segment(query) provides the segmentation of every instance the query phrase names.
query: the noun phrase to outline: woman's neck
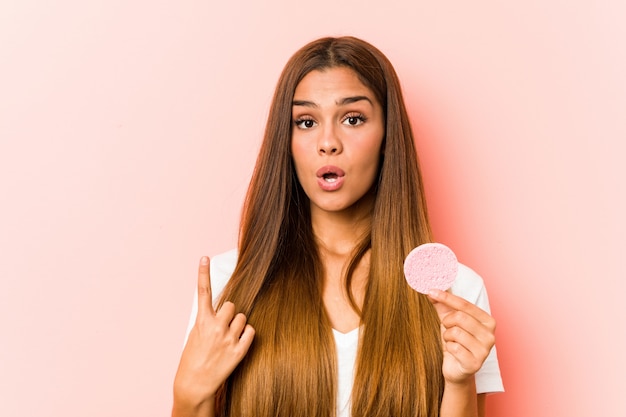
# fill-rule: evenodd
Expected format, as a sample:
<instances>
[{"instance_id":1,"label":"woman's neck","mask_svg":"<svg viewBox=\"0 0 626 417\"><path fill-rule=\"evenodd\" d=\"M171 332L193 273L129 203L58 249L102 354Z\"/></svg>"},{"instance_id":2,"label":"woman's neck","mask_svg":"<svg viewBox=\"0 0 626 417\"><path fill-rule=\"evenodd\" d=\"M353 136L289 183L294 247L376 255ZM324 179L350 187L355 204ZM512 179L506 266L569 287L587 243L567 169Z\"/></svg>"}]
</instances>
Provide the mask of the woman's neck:
<instances>
[{"instance_id":1,"label":"woman's neck","mask_svg":"<svg viewBox=\"0 0 626 417\"><path fill-rule=\"evenodd\" d=\"M321 254L327 254L335 256L344 256L348 257L352 255L355 248L361 241L368 232L371 226L371 220L373 204L373 200L367 201L361 201L348 209L338 212L327 212L311 206L311 217L313 232Z\"/></svg>"},{"instance_id":2,"label":"woman's neck","mask_svg":"<svg viewBox=\"0 0 626 417\"><path fill-rule=\"evenodd\" d=\"M355 250L371 228L371 216L374 200L370 201L360 201L359 204L341 212L325 212L312 207L311 214L312 224L324 273L322 285L322 296L327 315L332 327L342 333L346 333L358 327L361 318L351 303L346 287L346 276L348 265L355 254ZM360 260L353 272L350 288L352 299L360 309L362 307L369 270L369 253L366 253Z\"/></svg>"}]
</instances>

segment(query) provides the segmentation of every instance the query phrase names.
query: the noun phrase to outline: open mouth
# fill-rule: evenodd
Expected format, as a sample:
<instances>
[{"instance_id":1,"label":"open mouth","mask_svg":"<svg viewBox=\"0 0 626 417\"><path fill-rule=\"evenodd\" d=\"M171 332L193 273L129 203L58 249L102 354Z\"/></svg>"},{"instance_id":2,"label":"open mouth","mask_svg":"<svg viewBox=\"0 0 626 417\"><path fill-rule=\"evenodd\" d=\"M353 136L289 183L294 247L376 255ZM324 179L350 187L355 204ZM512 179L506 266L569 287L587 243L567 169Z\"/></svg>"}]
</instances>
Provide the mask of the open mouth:
<instances>
[{"instance_id":1,"label":"open mouth","mask_svg":"<svg viewBox=\"0 0 626 417\"><path fill-rule=\"evenodd\" d=\"M323 174L322 177L324 180L325 181L329 183L333 183L337 181L338 177L338 175L337 174L333 172L328 172L330 173Z\"/></svg>"},{"instance_id":2,"label":"open mouth","mask_svg":"<svg viewBox=\"0 0 626 417\"><path fill-rule=\"evenodd\" d=\"M319 169L316 173L318 179L318 183L322 190L329 191L336 191L340 189L343 185L344 181L345 172L340 168L336 166L328 165Z\"/></svg>"}]
</instances>

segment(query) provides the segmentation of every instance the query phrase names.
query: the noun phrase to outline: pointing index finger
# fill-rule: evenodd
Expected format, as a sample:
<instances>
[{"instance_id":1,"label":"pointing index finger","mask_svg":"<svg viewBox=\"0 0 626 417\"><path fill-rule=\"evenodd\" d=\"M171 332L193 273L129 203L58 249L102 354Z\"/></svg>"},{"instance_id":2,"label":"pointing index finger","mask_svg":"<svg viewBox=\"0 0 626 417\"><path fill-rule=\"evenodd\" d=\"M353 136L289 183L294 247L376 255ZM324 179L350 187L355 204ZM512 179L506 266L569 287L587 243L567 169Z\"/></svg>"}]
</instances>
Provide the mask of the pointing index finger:
<instances>
[{"instance_id":1,"label":"pointing index finger","mask_svg":"<svg viewBox=\"0 0 626 417\"><path fill-rule=\"evenodd\" d=\"M211 286L210 275L210 261L207 256L203 256L200 260L198 271L198 315L209 313L214 314Z\"/></svg>"}]
</instances>

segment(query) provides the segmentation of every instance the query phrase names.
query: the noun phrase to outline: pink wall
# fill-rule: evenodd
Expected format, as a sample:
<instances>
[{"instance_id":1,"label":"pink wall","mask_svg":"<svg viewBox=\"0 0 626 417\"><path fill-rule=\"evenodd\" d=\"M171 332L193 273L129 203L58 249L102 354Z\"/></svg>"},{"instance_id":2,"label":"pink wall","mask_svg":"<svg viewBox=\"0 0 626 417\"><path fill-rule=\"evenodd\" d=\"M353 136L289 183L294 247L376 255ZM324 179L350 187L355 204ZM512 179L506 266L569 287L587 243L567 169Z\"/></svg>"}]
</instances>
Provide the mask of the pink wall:
<instances>
[{"instance_id":1,"label":"pink wall","mask_svg":"<svg viewBox=\"0 0 626 417\"><path fill-rule=\"evenodd\" d=\"M306 6L289 1L237 2L95 1L62 0L53 2L26 0L0 3L0 414L10 416L168 416L171 384L179 356L195 280L196 260L203 254L214 254L234 246L240 204L257 150L273 87L285 60L303 43L326 34L355 34L373 42L388 54L401 76L419 140L433 220L438 239L452 246L461 260L481 273L489 286L494 316L499 320L498 345L507 392L488 399L492 417L626 415L622 392L625 305L622 301L626 226L624 143L626 139L626 25L626 5L617 1L571 1L486 2L342 1L321 0Z\"/></svg>"}]
</instances>

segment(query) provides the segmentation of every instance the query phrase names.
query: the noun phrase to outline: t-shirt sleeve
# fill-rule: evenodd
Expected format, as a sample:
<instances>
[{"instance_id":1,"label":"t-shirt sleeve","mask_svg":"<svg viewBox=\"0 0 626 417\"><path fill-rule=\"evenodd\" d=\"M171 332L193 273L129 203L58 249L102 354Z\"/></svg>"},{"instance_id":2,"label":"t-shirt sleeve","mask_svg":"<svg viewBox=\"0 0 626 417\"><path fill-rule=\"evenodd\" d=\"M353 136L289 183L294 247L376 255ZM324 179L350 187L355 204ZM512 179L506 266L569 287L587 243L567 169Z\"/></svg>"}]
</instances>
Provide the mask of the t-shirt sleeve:
<instances>
[{"instance_id":1,"label":"t-shirt sleeve","mask_svg":"<svg viewBox=\"0 0 626 417\"><path fill-rule=\"evenodd\" d=\"M490 307L487 292L482 278L475 272L465 265L459 264L459 269L457 277L451 289L452 293L466 299L490 314ZM477 393L492 393L504 391L501 375L498 362L496 346L494 346L480 369L475 375Z\"/></svg>"},{"instance_id":2,"label":"t-shirt sleeve","mask_svg":"<svg viewBox=\"0 0 626 417\"><path fill-rule=\"evenodd\" d=\"M237 260L237 249L223 253L212 258L210 264L211 289L213 297L213 304L215 305L234 270ZM197 287L194 294L191 312L184 341L184 345L186 345L189 334L195 323L198 310L198 298Z\"/></svg>"}]
</instances>

